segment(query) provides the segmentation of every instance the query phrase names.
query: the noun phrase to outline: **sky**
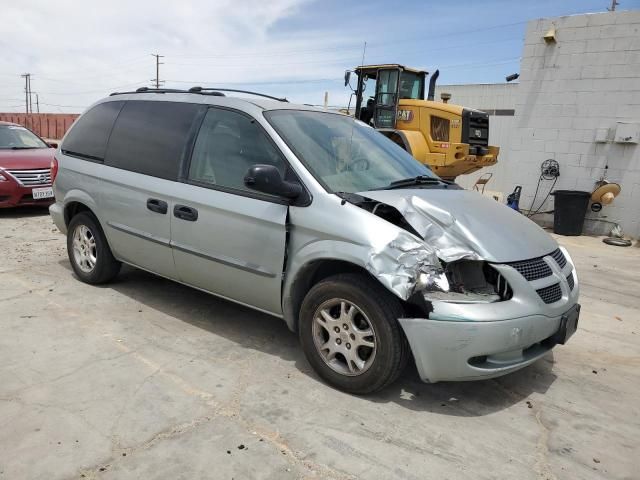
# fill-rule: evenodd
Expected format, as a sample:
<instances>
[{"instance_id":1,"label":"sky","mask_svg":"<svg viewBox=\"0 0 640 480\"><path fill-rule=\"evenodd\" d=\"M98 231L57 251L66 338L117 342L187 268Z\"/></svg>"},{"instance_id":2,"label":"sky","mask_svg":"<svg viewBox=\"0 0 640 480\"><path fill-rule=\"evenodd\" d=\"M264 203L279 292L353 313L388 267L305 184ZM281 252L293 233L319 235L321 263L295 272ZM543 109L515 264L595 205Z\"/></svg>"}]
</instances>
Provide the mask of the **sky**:
<instances>
[{"instance_id":1,"label":"sky","mask_svg":"<svg viewBox=\"0 0 640 480\"><path fill-rule=\"evenodd\" d=\"M490 83L503 82L505 76L518 71L526 23L536 18L605 11L611 0L408 0L402 1L292 0L217 0L195 1L134 0L85 1L55 0L0 0L0 112L24 112L24 73L32 73L31 90L38 95L41 112L80 113L92 103L114 91L126 91L150 85L156 73L154 52L161 55L160 78L168 88L188 88L194 85L246 89L284 97L298 103L321 104L327 91L330 105L345 106L351 93L343 84L344 71L361 63L364 54L364 63L398 63L430 71L440 70L439 84ZM619 0L618 10L640 9L640 0Z\"/></svg>"}]
</instances>

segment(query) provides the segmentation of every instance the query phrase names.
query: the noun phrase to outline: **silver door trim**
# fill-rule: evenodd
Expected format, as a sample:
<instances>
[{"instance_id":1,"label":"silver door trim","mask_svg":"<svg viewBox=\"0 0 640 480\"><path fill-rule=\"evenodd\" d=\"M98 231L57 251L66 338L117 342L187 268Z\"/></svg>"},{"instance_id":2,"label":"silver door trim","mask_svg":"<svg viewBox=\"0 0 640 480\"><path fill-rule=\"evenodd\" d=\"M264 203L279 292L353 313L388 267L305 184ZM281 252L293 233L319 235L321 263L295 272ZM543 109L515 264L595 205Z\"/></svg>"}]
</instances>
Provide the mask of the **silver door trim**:
<instances>
[{"instance_id":1,"label":"silver door trim","mask_svg":"<svg viewBox=\"0 0 640 480\"><path fill-rule=\"evenodd\" d=\"M155 236L137 229L128 226L114 222L109 221L107 223L110 227L114 229L152 242L158 244L168 247L171 247L171 243L170 240Z\"/></svg>"},{"instance_id":2,"label":"silver door trim","mask_svg":"<svg viewBox=\"0 0 640 480\"><path fill-rule=\"evenodd\" d=\"M218 263L232 267L261 276L271 278L275 278L276 274L266 270L259 265L247 263L234 258L223 256L213 256L188 246L172 241L170 243L172 248L190 254Z\"/></svg>"}]
</instances>

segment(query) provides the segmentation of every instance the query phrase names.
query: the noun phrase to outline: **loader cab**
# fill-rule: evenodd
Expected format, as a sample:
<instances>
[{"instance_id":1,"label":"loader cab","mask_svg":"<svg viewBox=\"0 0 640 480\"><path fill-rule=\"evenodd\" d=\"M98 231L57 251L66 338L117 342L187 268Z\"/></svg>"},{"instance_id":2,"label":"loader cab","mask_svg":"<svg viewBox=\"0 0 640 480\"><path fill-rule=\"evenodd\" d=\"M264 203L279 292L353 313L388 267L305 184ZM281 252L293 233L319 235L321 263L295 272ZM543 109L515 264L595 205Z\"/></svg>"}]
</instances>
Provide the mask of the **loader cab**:
<instances>
[{"instance_id":1,"label":"loader cab","mask_svg":"<svg viewBox=\"0 0 640 480\"><path fill-rule=\"evenodd\" d=\"M376 128L395 128L399 101L405 99L424 99L427 72L408 68L401 65L395 64L391 65L381 65L361 66L354 69L358 79L355 91L356 100L355 117L368 124L372 125ZM344 77L348 84L348 73Z\"/></svg>"}]
</instances>

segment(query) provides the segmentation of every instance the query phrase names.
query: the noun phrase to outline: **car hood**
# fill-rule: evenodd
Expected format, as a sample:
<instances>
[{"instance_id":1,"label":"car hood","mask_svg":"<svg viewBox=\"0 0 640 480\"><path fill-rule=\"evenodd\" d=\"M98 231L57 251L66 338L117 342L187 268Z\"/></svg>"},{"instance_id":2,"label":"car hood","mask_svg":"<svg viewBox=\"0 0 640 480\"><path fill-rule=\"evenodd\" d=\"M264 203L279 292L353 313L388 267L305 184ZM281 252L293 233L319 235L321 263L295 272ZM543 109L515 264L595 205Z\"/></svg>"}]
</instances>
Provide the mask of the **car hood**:
<instances>
[{"instance_id":1,"label":"car hood","mask_svg":"<svg viewBox=\"0 0 640 480\"><path fill-rule=\"evenodd\" d=\"M56 149L51 148L43 148L41 149L14 150L0 149L0 168L7 169L42 169L49 168Z\"/></svg>"},{"instance_id":2,"label":"car hood","mask_svg":"<svg viewBox=\"0 0 640 480\"><path fill-rule=\"evenodd\" d=\"M508 207L478 193L466 190L428 189L399 189L361 192L361 195L392 206L398 210L412 227L420 234L427 244L433 246L441 259L448 262L464 258L477 259L500 263L518 261L547 255L558 247L557 242L541 228L523 215Z\"/></svg>"}]
</instances>

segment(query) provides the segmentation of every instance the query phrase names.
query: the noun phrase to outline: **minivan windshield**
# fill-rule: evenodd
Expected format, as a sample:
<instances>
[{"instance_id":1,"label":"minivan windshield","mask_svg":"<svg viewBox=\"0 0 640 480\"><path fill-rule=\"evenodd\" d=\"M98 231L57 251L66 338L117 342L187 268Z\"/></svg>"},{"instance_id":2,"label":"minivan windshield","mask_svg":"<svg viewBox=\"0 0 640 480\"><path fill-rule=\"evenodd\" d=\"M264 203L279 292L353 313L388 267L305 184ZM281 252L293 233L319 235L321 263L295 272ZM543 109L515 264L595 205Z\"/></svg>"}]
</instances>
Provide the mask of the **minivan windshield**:
<instances>
[{"instance_id":1,"label":"minivan windshield","mask_svg":"<svg viewBox=\"0 0 640 480\"><path fill-rule=\"evenodd\" d=\"M265 117L288 145L316 178L328 189L333 192L354 193L387 188L394 182L420 177L439 179L428 167L420 163L395 143L365 124L345 115L322 112L298 110L275 110L265 112Z\"/></svg>"},{"instance_id":2,"label":"minivan windshield","mask_svg":"<svg viewBox=\"0 0 640 480\"><path fill-rule=\"evenodd\" d=\"M15 125L0 125L0 149L12 149L16 150L25 149L30 149L51 148L37 136L27 129L23 127Z\"/></svg>"}]
</instances>

